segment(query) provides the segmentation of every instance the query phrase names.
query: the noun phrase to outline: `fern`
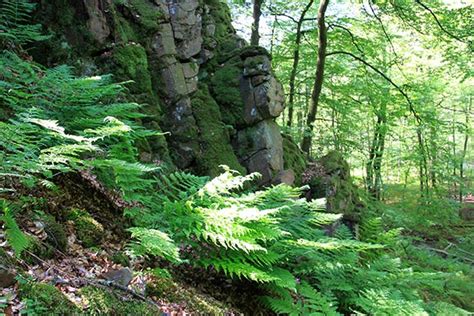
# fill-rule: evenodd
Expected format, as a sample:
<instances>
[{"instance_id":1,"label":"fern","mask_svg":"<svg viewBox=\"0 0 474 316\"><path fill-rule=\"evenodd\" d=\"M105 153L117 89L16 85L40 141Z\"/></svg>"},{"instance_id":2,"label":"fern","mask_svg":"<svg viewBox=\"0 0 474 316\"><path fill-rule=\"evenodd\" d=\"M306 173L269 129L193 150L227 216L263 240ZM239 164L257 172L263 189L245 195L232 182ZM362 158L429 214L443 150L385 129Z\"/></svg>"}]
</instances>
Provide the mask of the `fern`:
<instances>
[{"instance_id":1,"label":"fern","mask_svg":"<svg viewBox=\"0 0 474 316\"><path fill-rule=\"evenodd\" d=\"M0 207L2 210L3 214L0 218L0 221L3 221L5 228L6 238L9 244L12 248L17 256L20 256L23 251L28 248L29 244L29 240L28 239L18 226L8 205L6 201L0 198Z\"/></svg>"},{"instance_id":2,"label":"fern","mask_svg":"<svg viewBox=\"0 0 474 316\"><path fill-rule=\"evenodd\" d=\"M300 281L293 292L280 287L272 286L269 287L270 292L274 293L274 297L267 296L262 298L262 303L278 314L295 315L340 315L334 307L333 302L310 286L306 281Z\"/></svg>"},{"instance_id":3,"label":"fern","mask_svg":"<svg viewBox=\"0 0 474 316\"><path fill-rule=\"evenodd\" d=\"M36 5L27 0L3 0L0 4L0 44L5 43L13 43L19 45L34 41L40 41L49 38L48 36L41 35L41 25L31 25L27 24L30 18L30 14L35 8Z\"/></svg>"},{"instance_id":4,"label":"fern","mask_svg":"<svg viewBox=\"0 0 474 316\"><path fill-rule=\"evenodd\" d=\"M131 242L130 247L135 255L139 255L150 254L156 256L162 257L166 259L175 263L181 262L179 255L179 250L178 248L169 237L169 236L162 232L157 230L137 228L130 228L129 230L132 238L136 239L136 242Z\"/></svg>"}]
</instances>

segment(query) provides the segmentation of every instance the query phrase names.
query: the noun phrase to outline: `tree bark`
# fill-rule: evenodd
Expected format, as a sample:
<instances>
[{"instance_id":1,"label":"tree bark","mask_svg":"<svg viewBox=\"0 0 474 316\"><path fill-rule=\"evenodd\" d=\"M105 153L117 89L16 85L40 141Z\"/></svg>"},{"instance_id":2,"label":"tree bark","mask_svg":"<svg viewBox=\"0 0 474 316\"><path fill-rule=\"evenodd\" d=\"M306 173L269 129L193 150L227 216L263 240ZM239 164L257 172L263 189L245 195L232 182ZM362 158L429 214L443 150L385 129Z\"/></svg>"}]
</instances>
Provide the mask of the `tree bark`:
<instances>
[{"instance_id":1,"label":"tree bark","mask_svg":"<svg viewBox=\"0 0 474 316\"><path fill-rule=\"evenodd\" d=\"M259 32L259 28L261 13L261 6L264 0L253 0L253 20L251 36L251 45L259 46L260 35Z\"/></svg>"},{"instance_id":2,"label":"tree bark","mask_svg":"<svg viewBox=\"0 0 474 316\"><path fill-rule=\"evenodd\" d=\"M313 124L315 121L316 116L323 83L327 42L327 29L325 23L325 14L330 0L321 0L318 12L318 24L319 36L318 58L316 72L316 77L315 79L307 117L306 126L301 146L301 148L305 153L309 155L311 147L312 140Z\"/></svg>"},{"instance_id":3,"label":"tree bark","mask_svg":"<svg viewBox=\"0 0 474 316\"><path fill-rule=\"evenodd\" d=\"M374 129L374 135L371 147L370 146L369 158L366 166L367 186L368 192L376 199L380 200L381 196L382 178L382 165L383 155L385 147L386 125L386 107L387 106L383 105L380 111L377 115L377 120L376 125Z\"/></svg>"},{"instance_id":4,"label":"tree bark","mask_svg":"<svg viewBox=\"0 0 474 316\"><path fill-rule=\"evenodd\" d=\"M465 132L463 148L459 167L460 169L460 173L459 198L459 202L463 203L462 202L463 200L464 180L464 161L466 156L468 145L469 138L469 134L470 130L469 129L470 125L469 117L471 112L472 104L472 96L470 96L469 101L469 103L466 110L466 115L465 120L466 128Z\"/></svg>"},{"instance_id":5,"label":"tree bark","mask_svg":"<svg viewBox=\"0 0 474 316\"><path fill-rule=\"evenodd\" d=\"M310 0L301 13L299 20L297 22L296 36L295 43L295 47L293 55L293 63L291 72L290 76L289 85L290 89L289 94L288 111L288 115L287 126L290 127L292 126L294 107L295 85L297 70L299 64L300 54L300 47L302 35L301 30L306 14L314 2L314 0Z\"/></svg>"}]
</instances>

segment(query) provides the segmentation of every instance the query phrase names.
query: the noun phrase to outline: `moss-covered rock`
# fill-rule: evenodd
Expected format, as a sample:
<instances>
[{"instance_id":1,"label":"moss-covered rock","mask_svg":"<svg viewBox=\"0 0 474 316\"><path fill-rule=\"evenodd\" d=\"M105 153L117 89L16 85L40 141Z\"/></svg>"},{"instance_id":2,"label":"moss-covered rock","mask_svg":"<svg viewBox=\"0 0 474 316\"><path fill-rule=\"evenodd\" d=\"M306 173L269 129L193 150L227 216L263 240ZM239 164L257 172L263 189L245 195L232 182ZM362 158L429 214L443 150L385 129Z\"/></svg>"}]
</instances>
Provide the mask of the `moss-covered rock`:
<instances>
[{"instance_id":1,"label":"moss-covered rock","mask_svg":"<svg viewBox=\"0 0 474 316\"><path fill-rule=\"evenodd\" d=\"M219 105L222 112L222 116L224 123L233 126L244 125L243 113L244 105L240 90L240 81L242 74L242 63L239 58L227 63L222 67L216 70L216 71L211 79L209 87L215 100Z\"/></svg>"},{"instance_id":2,"label":"moss-covered rock","mask_svg":"<svg viewBox=\"0 0 474 316\"><path fill-rule=\"evenodd\" d=\"M90 214L83 210L73 209L68 215L68 219L73 220L77 238L82 242L85 247L90 247L98 245L101 241L104 234L104 229L102 225L93 218Z\"/></svg>"},{"instance_id":3,"label":"moss-covered rock","mask_svg":"<svg viewBox=\"0 0 474 316\"><path fill-rule=\"evenodd\" d=\"M77 315L81 310L73 303L60 291L55 287L51 285L43 283L39 283L31 281L27 281L25 282L20 282L19 290L19 294L22 301L26 301L28 310L33 314L46 315Z\"/></svg>"},{"instance_id":4,"label":"moss-covered rock","mask_svg":"<svg viewBox=\"0 0 474 316\"><path fill-rule=\"evenodd\" d=\"M57 222L54 216L47 214L39 216L39 221L44 223L44 229L47 235L46 242L53 247L63 252L67 249L67 238L66 234L62 225Z\"/></svg>"},{"instance_id":5,"label":"moss-covered rock","mask_svg":"<svg viewBox=\"0 0 474 316\"><path fill-rule=\"evenodd\" d=\"M232 169L245 174L245 169L240 165L236 156L233 151L231 146L228 132L223 122L218 105L210 95L206 85L201 85L192 100L193 113L200 131L199 139L201 146L201 153L197 160L199 173L212 176L216 176L222 172L218 165L227 165Z\"/></svg>"},{"instance_id":6,"label":"moss-covered rock","mask_svg":"<svg viewBox=\"0 0 474 316\"><path fill-rule=\"evenodd\" d=\"M37 258L44 259L50 259L54 257L56 250L63 252L65 252L67 247L67 236L62 225L57 222L54 216L47 214L37 214L33 216L34 221L38 228L42 227L46 236L45 240L41 240L37 237L32 235L28 235L29 243L28 252L22 253L22 258L26 261L32 263L37 262Z\"/></svg>"},{"instance_id":7,"label":"moss-covered rock","mask_svg":"<svg viewBox=\"0 0 474 316\"><path fill-rule=\"evenodd\" d=\"M128 257L124 251L116 251L112 256L112 262L116 263L114 264L119 264L126 267L127 266L129 266L130 262L130 258Z\"/></svg>"},{"instance_id":8,"label":"moss-covered rock","mask_svg":"<svg viewBox=\"0 0 474 316\"><path fill-rule=\"evenodd\" d=\"M344 213L344 218L350 221L357 222L359 217L359 213L363 205L357 192L357 187L353 184L348 163L344 159L341 153L336 151L332 151L322 157L315 163L310 165L303 176L305 184L309 184L311 188L311 198L326 198L328 212L340 213Z\"/></svg>"},{"instance_id":9,"label":"moss-covered rock","mask_svg":"<svg viewBox=\"0 0 474 316\"><path fill-rule=\"evenodd\" d=\"M300 186L301 182L303 173L306 168L307 162L306 158L304 154L290 136L286 135L282 135L283 137L283 149L284 169L287 170L289 169L294 171L295 177L295 184Z\"/></svg>"},{"instance_id":10,"label":"moss-covered rock","mask_svg":"<svg viewBox=\"0 0 474 316\"><path fill-rule=\"evenodd\" d=\"M153 282L147 283L147 295L172 303L182 304L186 306L188 310L199 315L225 315L231 309L222 303L209 296L198 293L194 288L186 288L173 281L171 278L153 276Z\"/></svg>"},{"instance_id":11,"label":"moss-covered rock","mask_svg":"<svg viewBox=\"0 0 474 316\"><path fill-rule=\"evenodd\" d=\"M152 84L148 64L147 55L145 49L140 45L135 43L131 43L115 48L112 53L112 59L115 65L114 68L115 72L114 73L117 79L122 80L134 80L132 84L127 85L131 93L135 94L144 93L152 94Z\"/></svg>"},{"instance_id":12,"label":"moss-covered rock","mask_svg":"<svg viewBox=\"0 0 474 316\"><path fill-rule=\"evenodd\" d=\"M29 243L28 252L23 252L21 256L23 260L29 263L38 263L38 258L43 259L49 259L53 258L55 254L55 250L53 246L45 242L40 240L34 236L29 236Z\"/></svg>"},{"instance_id":13,"label":"moss-covered rock","mask_svg":"<svg viewBox=\"0 0 474 316\"><path fill-rule=\"evenodd\" d=\"M161 313L158 308L145 302L133 300L127 301L120 299L113 291L97 288L92 286L88 286L81 289L80 293L87 307L83 312L87 315L160 315Z\"/></svg>"}]
</instances>

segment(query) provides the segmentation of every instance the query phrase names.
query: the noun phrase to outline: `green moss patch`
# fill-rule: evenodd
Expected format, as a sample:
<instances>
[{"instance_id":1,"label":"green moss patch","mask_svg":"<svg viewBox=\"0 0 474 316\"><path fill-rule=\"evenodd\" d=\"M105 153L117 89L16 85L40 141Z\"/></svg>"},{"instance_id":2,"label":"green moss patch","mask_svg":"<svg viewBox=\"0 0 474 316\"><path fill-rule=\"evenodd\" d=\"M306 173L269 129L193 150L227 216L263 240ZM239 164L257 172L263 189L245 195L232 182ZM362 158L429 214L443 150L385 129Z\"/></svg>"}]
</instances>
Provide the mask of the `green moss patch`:
<instances>
[{"instance_id":1,"label":"green moss patch","mask_svg":"<svg viewBox=\"0 0 474 316\"><path fill-rule=\"evenodd\" d=\"M290 136L283 135L283 147L284 169L290 169L294 171L295 175L295 184L300 186L301 182L301 178L304 171L306 169L307 161L303 152L299 148L297 144L292 140Z\"/></svg>"},{"instance_id":2,"label":"green moss patch","mask_svg":"<svg viewBox=\"0 0 474 316\"><path fill-rule=\"evenodd\" d=\"M148 303L134 300L127 301L122 299L112 291L89 286L80 289L80 294L88 307L83 311L87 315L160 315L161 313L158 308Z\"/></svg>"},{"instance_id":3,"label":"green moss patch","mask_svg":"<svg viewBox=\"0 0 474 316\"><path fill-rule=\"evenodd\" d=\"M101 241L104 234L104 229L102 225L93 218L90 214L83 210L73 209L67 217L74 222L77 237L82 243L86 247L90 247L98 245Z\"/></svg>"},{"instance_id":4,"label":"green moss patch","mask_svg":"<svg viewBox=\"0 0 474 316\"><path fill-rule=\"evenodd\" d=\"M26 302L27 309L31 315L75 315L79 313L79 308L73 303L60 291L55 287L48 284L29 281L20 282L19 291L20 297L22 301Z\"/></svg>"},{"instance_id":5,"label":"green moss patch","mask_svg":"<svg viewBox=\"0 0 474 316\"><path fill-rule=\"evenodd\" d=\"M161 10L159 6L155 5L151 1L135 0L128 0L125 4L132 12L140 25L147 31L151 32L159 30L159 24L163 22L164 14Z\"/></svg>"},{"instance_id":6,"label":"green moss patch","mask_svg":"<svg viewBox=\"0 0 474 316\"><path fill-rule=\"evenodd\" d=\"M212 78L210 84L210 88L215 100L219 105L221 110L224 123L234 126L243 124L243 111L244 105L240 91L240 80L242 72L242 65L239 58L239 61L234 60L217 69Z\"/></svg>"},{"instance_id":7,"label":"green moss patch","mask_svg":"<svg viewBox=\"0 0 474 316\"><path fill-rule=\"evenodd\" d=\"M170 303L174 303L186 306L189 310L197 315L225 315L229 309L225 305L211 297L200 294L194 289L181 286L169 278L159 277L154 277L153 282L147 284L147 293L148 295L165 301Z\"/></svg>"},{"instance_id":8,"label":"green moss patch","mask_svg":"<svg viewBox=\"0 0 474 316\"><path fill-rule=\"evenodd\" d=\"M214 176L219 175L222 171L218 166L224 164L233 169L245 174L245 169L240 165L237 158L232 149L229 136L221 117L219 107L215 101L210 95L207 86L201 85L199 89L193 97L192 102L193 113L200 131L201 154L198 158L198 168L199 173Z\"/></svg>"},{"instance_id":9,"label":"green moss patch","mask_svg":"<svg viewBox=\"0 0 474 316\"><path fill-rule=\"evenodd\" d=\"M147 55L145 50L140 44L128 44L117 48L113 52L112 57L115 64L114 71L115 76L120 80L133 80L134 82L128 85L130 92L135 94L140 93L148 93L152 94L152 86L150 74L148 67Z\"/></svg>"}]
</instances>

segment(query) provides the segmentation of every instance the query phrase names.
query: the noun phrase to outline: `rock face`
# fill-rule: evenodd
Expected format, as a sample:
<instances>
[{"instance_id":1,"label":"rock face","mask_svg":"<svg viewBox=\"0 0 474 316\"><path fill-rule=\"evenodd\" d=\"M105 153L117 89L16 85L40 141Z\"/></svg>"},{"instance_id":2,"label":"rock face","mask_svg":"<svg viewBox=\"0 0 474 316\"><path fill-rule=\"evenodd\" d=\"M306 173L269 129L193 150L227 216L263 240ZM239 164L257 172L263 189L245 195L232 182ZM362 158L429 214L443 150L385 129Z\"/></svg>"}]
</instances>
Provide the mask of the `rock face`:
<instances>
[{"instance_id":1,"label":"rock face","mask_svg":"<svg viewBox=\"0 0 474 316\"><path fill-rule=\"evenodd\" d=\"M229 9L223 2L213 0L54 0L48 1L38 0L36 19L56 35L33 52L34 57L41 62L49 65L74 62L79 73L85 75L112 73L117 80L123 81L134 80L128 87L130 100L145 104L144 110L149 117L142 122L148 128L169 131L169 136L152 138L141 150L141 157L147 160L158 160L172 163L182 169L192 169L204 174L217 174L217 165L226 164L242 172L259 172L263 174L262 183L268 183L283 170L283 146L279 128L274 120L284 110L284 95L282 87L273 74L271 67L271 57L263 48L249 46L236 35L231 23Z\"/></svg>"},{"instance_id":2,"label":"rock face","mask_svg":"<svg viewBox=\"0 0 474 316\"><path fill-rule=\"evenodd\" d=\"M326 207L329 212L344 214L344 219L350 222L358 222L359 211L364 207L357 193L355 184L353 184L348 163L345 161L340 153L336 151L331 151L316 162L309 165L303 174L302 179L302 183L310 186L310 190L307 194L308 199L326 198Z\"/></svg>"}]
</instances>

